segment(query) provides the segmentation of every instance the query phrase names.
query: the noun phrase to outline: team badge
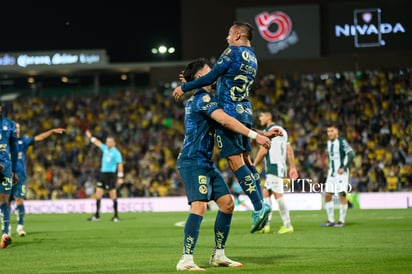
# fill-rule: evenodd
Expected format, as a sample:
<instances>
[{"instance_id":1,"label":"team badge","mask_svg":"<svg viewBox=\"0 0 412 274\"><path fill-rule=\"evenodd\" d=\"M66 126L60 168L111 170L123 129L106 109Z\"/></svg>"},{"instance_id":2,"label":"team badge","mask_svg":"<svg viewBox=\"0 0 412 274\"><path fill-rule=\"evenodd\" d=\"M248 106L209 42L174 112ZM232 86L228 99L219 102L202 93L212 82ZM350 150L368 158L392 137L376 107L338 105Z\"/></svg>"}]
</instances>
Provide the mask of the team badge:
<instances>
[{"instance_id":1,"label":"team badge","mask_svg":"<svg viewBox=\"0 0 412 274\"><path fill-rule=\"evenodd\" d=\"M229 49L228 47L224 52L223 54L226 55L228 55L231 51L230 47Z\"/></svg>"},{"instance_id":2,"label":"team badge","mask_svg":"<svg viewBox=\"0 0 412 274\"><path fill-rule=\"evenodd\" d=\"M210 102L211 98L210 95L204 95L202 98L203 102L207 102L205 103Z\"/></svg>"},{"instance_id":3,"label":"team badge","mask_svg":"<svg viewBox=\"0 0 412 274\"><path fill-rule=\"evenodd\" d=\"M207 194L208 190L206 185L200 185L199 188L199 192L202 194Z\"/></svg>"}]
</instances>

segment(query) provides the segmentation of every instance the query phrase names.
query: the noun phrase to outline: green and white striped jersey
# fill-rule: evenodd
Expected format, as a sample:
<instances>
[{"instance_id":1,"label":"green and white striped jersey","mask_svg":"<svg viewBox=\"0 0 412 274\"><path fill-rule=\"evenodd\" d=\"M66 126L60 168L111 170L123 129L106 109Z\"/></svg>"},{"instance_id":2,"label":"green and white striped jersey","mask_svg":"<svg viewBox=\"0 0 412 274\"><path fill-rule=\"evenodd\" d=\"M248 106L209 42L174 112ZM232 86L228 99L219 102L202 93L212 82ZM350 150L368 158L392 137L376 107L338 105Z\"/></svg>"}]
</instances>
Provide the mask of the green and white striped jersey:
<instances>
[{"instance_id":1,"label":"green and white striped jersey","mask_svg":"<svg viewBox=\"0 0 412 274\"><path fill-rule=\"evenodd\" d=\"M269 131L273 128L279 128L282 132L284 136L278 136L271 139L271 147L265 157L265 168L266 174L271 174L282 178L286 177L287 168L286 163L287 148L288 140L288 135L286 130L278 125L272 124L264 130Z\"/></svg>"},{"instance_id":2,"label":"green and white striped jersey","mask_svg":"<svg viewBox=\"0 0 412 274\"><path fill-rule=\"evenodd\" d=\"M339 137L334 140L328 140L327 143L328 162L329 170L329 175L334 176L339 168L343 167L347 164L348 158L347 156L349 152L353 151L352 147L350 146L346 140L341 137Z\"/></svg>"}]
</instances>

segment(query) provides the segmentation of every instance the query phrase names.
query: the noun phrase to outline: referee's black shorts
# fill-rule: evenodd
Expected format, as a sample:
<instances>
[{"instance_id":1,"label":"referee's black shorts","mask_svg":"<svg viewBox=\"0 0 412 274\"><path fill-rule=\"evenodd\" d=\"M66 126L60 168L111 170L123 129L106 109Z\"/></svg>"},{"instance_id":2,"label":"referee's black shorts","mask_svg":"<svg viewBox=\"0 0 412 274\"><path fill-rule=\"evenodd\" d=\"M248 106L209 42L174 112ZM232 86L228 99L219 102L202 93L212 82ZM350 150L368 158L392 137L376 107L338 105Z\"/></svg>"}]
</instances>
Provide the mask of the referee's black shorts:
<instances>
[{"instance_id":1,"label":"referee's black shorts","mask_svg":"<svg viewBox=\"0 0 412 274\"><path fill-rule=\"evenodd\" d=\"M99 176L98 183L97 181L96 187L101 188L102 188L108 191L114 189L116 189L117 179L117 173L113 172L101 172Z\"/></svg>"}]
</instances>

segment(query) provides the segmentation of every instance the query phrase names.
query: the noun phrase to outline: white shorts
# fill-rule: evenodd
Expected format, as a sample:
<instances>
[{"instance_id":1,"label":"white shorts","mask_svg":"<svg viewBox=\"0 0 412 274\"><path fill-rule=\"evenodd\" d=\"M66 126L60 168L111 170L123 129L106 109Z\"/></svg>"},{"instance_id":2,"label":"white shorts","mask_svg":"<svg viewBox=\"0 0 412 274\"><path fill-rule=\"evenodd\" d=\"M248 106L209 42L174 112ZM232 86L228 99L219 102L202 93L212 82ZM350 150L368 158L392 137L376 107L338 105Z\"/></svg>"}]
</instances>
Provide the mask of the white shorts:
<instances>
[{"instance_id":1,"label":"white shorts","mask_svg":"<svg viewBox=\"0 0 412 274\"><path fill-rule=\"evenodd\" d=\"M351 186L349 186L349 173L347 172L342 173L344 174L337 174L332 177L332 176L328 175L326 182L324 186L324 192L337 194L342 192L346 193L351 191Z\"/></svg>"},{"instance_id":2,"label":"white shorts","mask_svg":"<svg viewBox=\"0 0 412 274\"><path fill-rule=\"evenodd\" d=\"M284 182L283 178L274 175L268 174L267 173L264 187L268 190L270 190L277 193L284 193Z\"/></svg>"}]
</instances>

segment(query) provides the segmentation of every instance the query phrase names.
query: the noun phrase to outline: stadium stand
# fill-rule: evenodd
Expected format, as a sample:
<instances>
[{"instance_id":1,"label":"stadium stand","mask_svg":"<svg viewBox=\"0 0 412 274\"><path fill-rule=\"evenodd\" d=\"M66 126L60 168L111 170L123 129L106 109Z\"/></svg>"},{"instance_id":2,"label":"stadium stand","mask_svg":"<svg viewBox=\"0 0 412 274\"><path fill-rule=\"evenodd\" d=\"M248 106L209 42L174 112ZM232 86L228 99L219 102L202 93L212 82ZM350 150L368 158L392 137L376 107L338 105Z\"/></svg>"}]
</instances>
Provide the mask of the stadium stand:
<instances>
[{"instance_id":1,"label":"stadium stand","mask_svg":"<svg viewBox=\"0 0 412 274\"><path fill-rule=\"evenodd\" d=\"M32 135L53 127L67 127L66 135L52 138L28 150L28 199L63 199L92 197L92 190L100 160L99 153L84 136L84 130L90 127L99 139L113 134L125 158L126 184L118 191L122 197L177 196L184 195L184 189L176 170L175 161L183 141L183 119L184 109L181 103L174 102L170 95L171 91L167 84L149 88L140 88L133 91L124 89L102 94L80 94L74 90L73 95L57 96L43 96L29 93L9 102L9 117L20 122L22 135ZM330 121L338 122L345 136L356 152L355 163L351 171L351 181L355 191L412 191L412 103L412 69L407 67L399 69L317 74L282 75L268 75L259 78L252 96L255 114L268 106L281 116L283 125L289 129L290 140L294 148L297 165L301 178L310 178L315 182L322 182L325 177L327 156L324 151L325 124ZM232 174L216 151L216 162L228 180L233 181ZM390 185L386 182L390 177Z\"/></svg>"}]
</instances>

